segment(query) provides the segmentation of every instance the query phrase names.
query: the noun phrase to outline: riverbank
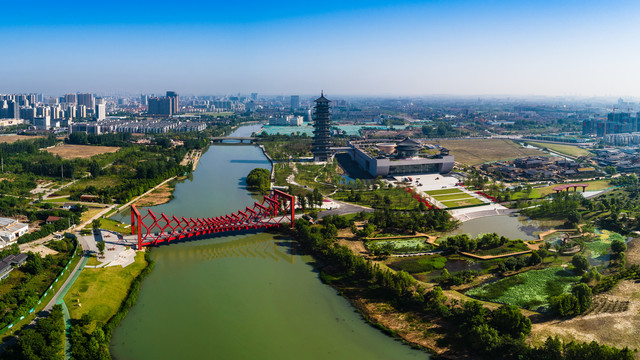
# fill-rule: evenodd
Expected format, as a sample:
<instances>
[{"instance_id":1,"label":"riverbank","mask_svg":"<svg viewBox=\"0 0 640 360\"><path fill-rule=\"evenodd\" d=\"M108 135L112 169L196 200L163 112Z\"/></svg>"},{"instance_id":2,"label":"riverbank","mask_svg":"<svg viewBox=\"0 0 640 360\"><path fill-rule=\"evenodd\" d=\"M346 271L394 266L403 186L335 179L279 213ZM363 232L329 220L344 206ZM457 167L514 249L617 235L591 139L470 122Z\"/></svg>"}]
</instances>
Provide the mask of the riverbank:
<instances>
[{"instance_id":1,"label":"riverbank","mask_svg":"<svg viewBox=\"0 0 640 360\"><path fill-rule=\"evenodd\" d=\"M164 183L160 186L150 192L145 194L136 200L133 204L139 207L149 207L159 205L170 202L174 198L173 194L175 190L175 186L179 178L174 178L169 181Z\"/></svg>"}]
</instances>

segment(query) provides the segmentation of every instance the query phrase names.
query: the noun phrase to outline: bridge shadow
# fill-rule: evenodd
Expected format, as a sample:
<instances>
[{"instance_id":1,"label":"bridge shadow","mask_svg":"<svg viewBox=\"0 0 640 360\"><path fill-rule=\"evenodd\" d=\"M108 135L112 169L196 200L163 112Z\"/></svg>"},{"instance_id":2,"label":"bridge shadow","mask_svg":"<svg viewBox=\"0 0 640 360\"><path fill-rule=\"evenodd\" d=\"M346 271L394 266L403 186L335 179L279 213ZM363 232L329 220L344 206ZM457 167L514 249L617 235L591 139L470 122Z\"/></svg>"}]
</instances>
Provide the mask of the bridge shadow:
<instances>
[{"instance_id":1,"label":"bridge shadow","mask_svg":"<svg viewBox=\"0 0 640 360\"><path fill-rule=\"evenodd\" d=\"M261 228L256 229L235 230L215 233L213 233L189 237L170 241L161 242L157 244L147 245L154 247L159 247L179 243L196 241L208 239L213 239L226 237L230 237L240 235L253 235L265 232L265 229Z\"/></svg>"},{"instance_id":2,"label":"bridge shadow","mask_svg":"<svg viewBox=\"0 0 640 360\"><path fill-rule=\"evenodd\" d=\"M251 164L266 165L264 166L270 165L269 161L267 160L247 160L237 159L234 159L230 160L230 163L234 163Z\"/></svg>"}]
</instances>

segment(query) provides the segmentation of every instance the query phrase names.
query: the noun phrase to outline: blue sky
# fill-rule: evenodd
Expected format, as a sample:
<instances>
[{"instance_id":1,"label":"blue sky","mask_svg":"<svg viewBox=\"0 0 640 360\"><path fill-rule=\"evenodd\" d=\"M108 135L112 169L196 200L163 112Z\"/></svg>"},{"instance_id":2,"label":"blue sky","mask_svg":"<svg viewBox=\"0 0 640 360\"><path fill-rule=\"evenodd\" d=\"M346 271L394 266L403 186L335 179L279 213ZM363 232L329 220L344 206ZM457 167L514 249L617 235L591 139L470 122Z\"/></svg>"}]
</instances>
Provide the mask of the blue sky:
<instances>
[{"instance_id":1,"label":"blue sky","mask_svg":"<svg viewBox=\"0 0 640 360\"><path fill-rule=\"evenodd\" d=\"M264 94L314 94L323 89L333 95L533 95L640 96L637 42L640 34L640 2L634 1L344 1L301 2L283 1L262 2L174 1L115 1L98 3L90 2L13 1L4 4L0 25L3 52L0 56L0 93L21 92L42 92L53 95L77 91L104 93L161 92L170 88L184 94L217 94L258 92Z\"/></svg>"}]
</instances>

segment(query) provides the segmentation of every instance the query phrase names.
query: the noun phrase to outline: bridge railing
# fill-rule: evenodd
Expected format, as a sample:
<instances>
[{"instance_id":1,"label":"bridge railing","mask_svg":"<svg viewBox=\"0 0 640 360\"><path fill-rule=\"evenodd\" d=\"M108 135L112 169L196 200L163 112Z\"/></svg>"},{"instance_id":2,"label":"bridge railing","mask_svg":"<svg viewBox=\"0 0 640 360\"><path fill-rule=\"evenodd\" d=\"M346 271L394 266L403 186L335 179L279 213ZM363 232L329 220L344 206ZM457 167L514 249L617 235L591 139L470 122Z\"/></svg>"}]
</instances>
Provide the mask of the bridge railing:
<instances>
[{"instance_id":1,"label":"bridge railing","mask_svg":"<svg viewBox=\"0 0 640 360\"><path fill-rule=\"evenodd\" d=\"M259 202L255 202L252 207L247 206L244 210L221 216L205 218L179 218L174 215L170 218L163 213L159 216L148 208L146 213L143 217L135 205L131 205L131 223L132 235L137 235L138 250L144 246L157 245L161 243L184 239L189 237L205 235L213 233L272 227L276 227L288 222L293 228L295 217L295 197L282 191L274 189Z\"/></svg>"}]
</instances>

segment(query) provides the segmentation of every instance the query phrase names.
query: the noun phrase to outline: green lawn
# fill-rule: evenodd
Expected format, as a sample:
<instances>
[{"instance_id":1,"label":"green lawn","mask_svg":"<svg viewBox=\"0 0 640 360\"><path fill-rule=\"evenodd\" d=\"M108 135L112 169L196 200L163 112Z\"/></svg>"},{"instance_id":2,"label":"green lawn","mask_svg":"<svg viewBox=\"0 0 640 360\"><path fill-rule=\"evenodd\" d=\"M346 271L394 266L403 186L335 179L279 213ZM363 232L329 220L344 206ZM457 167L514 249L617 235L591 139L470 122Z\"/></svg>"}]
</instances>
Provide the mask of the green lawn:
<instances>
[{"instance_id":1,"label":"green lawn","mask_svg":"<svg viewBox=\"0 0 640 360\"><path fill-rule=\"evenodd\" d=\"M142 271L147 265L142 252L137 252L134 263L124 268L119 266L115 266L104 268L85 268L67 294L64 299L69 309L70 315L72 319L80 319L85 313L91 318L91 332L96 322L106 323L117 311L128 292L130 284Z\"/></svg>"},{"instance_id":2,"label":"green lawn","mask_svg":"<svg viewBox=\"0 0 640 360\"><path fill-rule=\"evenodd\" d=\"M578 181L574 183L584 183L590 185L586 189L586 191L590 191L603 190L609 188L611 186L608 180L597 180L593 181L589 181L583 182ZM554 184L549 186L538 188L534 188L533 192L530 197L535 198L537 194L537 197L542 197L556 192L552 188L563 184ZM581 192L581 189L577 190Z\"/></svg>"},{"instance_id":3,"label":"green lawn","mask_svg":"<svg viewBox=\"0 0 640 360\"><path fill-rule=\"evenodd\" d=\"M449 189L429 190L424 192L434 197L441 194L448 194L461 193L465 193L459 189L455 188L451 188Z\"/></svg>"},{"instance_id":4,"label":"green lawn","mask_svg":"<svg viewBox=\"0 0 640 360\"><path fill-rule=\"evenodd\" d=\"M480 256L488 256L488 255L492 256L513 253L525 251L529 250L528 246L522 242L516 241L512 241L497 248L488 249L484 250L485 249L474 251L473 253Z\"/></svg>"},{"instance_id":5,"label":"green lawn","mask_svg":"<svg viewBox=\"0 0 640 360\"><path fill-rule=\"evenodd\" d=\"M128 225L111 219L101 218L100 221L101 223L100 228L105 230L109 230L122 234L126 234L131 231L130 227L126 228L124 227Z\"/></svg>"},{"instance_id":6,"label":"green lawn","mask_svg":"<svg viewBox=\"0 0 640 360\"><path fill-rule=\"evenodd\" d=\"M576 157L581 156L586 156L590 154L588 150L578 147L579 146L561 144L549 143L535 142L527 141L527 143L540 148L546 148L554 152Z\"/></svg>"},{"instance_id":7,"label":"green lawn","mask_svg":"<svg viewBox=\"0 0 640 360\"><path fill-rule=\"evenodd\" d=\"M576 276L571 272L559 266L554 266L543 270L532 270L509 277L503 279L496 282L485 284L479 287L467 291L466 295L482 300L515 305L520 307L534 310L548 305L548 297L554 296L569 292L573 284L580 281L581 276Z\"/></svg>"},{"instance_id":8,"label":"green lawn","mask_svg":"<svg viewBox=\"0 0 640 360\"><path fill-rule=\"evenodd\" d=\"M463 194L443 195L439 195L433 196L436 200L441 201L454 200L475 199L475 197L465 193L461 193Z\"/></svg>"},{"instance_id":9,"label":"green lawn","mask_svg":"<svg viewBox=\"0 0 640 360\"><path fill-rule=\"evenodd\" d=\"M419 206L419 202L412 197L412 193L405 192L406 190L399 188L386 188L373 191L355 191L355 194L360 194L360 201L355 201L354 199L350 199L351 193L350 191L338 191L331 197L336 200L343 201L365 206L379 207L380 208L384 206L384 196L388 195L391 202L389 206L391 209L400 210L409 210L417 208ZM376 200L376 196L380 199L381 200Z\"/></svg>"},{"instance_id":10,"label":"green lawn","mask_svg":"<svg viewBox=\"0 0 640 360\"><path fill-rule=\"evenodd\" d=\"M472 205L484 204L484 202L478 199L474 198L468 198L470 199L466 199L457 201L445 201L441 203L448 208L458 207Z\"/></svg>"}]
</instances>

